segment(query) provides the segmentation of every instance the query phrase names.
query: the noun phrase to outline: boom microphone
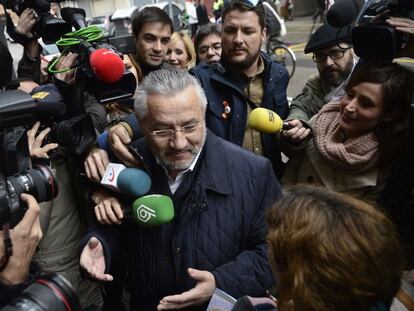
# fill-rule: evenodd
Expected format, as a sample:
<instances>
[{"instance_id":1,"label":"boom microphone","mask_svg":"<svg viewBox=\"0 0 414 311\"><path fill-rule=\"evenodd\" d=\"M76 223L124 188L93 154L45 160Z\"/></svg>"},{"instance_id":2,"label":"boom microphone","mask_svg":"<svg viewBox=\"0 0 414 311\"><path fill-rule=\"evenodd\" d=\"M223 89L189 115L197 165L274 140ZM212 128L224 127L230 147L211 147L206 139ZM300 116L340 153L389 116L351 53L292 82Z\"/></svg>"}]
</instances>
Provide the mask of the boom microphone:
<instances>
[{"instance_id":1,"label":"boom microphone","mask_svg":"<svg viewBox=\"0 0 414 311\"><path fill-rule=\"evenodd\" d=\"M132 212L136 223L147 226L155 226L167 223L171 221L174 217L174 208L173 203L170 197L164 195L155 194L144 196L135 200L132 207Z\"/></svg>"},{"instance_id":2,"label":"boom microphone","mask_svg":"<svg viewBox=\"0 0 414 311\"><path fill-rule=\"evenodd\" d=\"M107 168L105 173L101 181L101 184L111 189L116 191L120 191L126 194L136 197L140 197L146 194L150 190L151 186L151 180L149 175L144 171L140 169L134 168L126 168L124 165L115 163L110 163Z\"/></svg>"},{"instance_id":3,"label":"boom microphone","mask_svg":"<svg viewBox=\"0 0 414 311\"><path fill-rule=\"evenodd\" d=\"M351 24L357 17L363 6L365 2L364 0L340 0L335 2L327 12L327 18L328 24L334 27L339 28L347 26Z\"/></svg>"},{"instance_id":4,"label":"boom microphone","mask_svg":"<svg viewBox=\"0 0 414 311\"><path fill-rule=\"evenodd\" d=\"M113 51L105 48L101 48L93 51L89 56L89 62L92 69L96 76L101 80L106 83L114 83L122 78L125 70L125 66L122 59Z\"/></svg>"},{"instance_id":5,"label":"boom microphone","mask_svg":"<svg viewBox=\"0 0 414 311\"><path fill-rule=\"evenodd\" d=\"M288 122L284 122L276 113L268 109L259 107L254 109L249 115L247 123L249 127L260 132L267 133L278 133L283 129L287 130L291 128Z\"/></svg>"}]
</instances>

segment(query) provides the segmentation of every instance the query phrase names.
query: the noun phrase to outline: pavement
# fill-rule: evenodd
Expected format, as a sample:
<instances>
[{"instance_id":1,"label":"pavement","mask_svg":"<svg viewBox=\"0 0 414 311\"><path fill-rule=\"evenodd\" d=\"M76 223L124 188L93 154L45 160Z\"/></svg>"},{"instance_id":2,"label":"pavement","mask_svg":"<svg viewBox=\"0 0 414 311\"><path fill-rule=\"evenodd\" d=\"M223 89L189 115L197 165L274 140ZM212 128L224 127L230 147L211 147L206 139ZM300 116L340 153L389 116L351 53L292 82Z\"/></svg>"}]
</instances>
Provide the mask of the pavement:
<instances>
[{"instance_id":1,"label":"pavement","mask_svg":"<svg viewBox=\"0 0 414 311\"><path fill-rule=\"evenodd\" d=\"M305 17L296 17L291 21L285 21L285 25L287 30L287 34L281 38L284 43L292 49L296 56L296 68L295 73L289 82L287 92L288 97L294 97L299 94L309 78L311 76L317 73L316 65L311 58L311 55L302 53L306 45L310 33L318 28L322 24L318 22L314 25L311 15Z\"/></svg>"}]
</instances>

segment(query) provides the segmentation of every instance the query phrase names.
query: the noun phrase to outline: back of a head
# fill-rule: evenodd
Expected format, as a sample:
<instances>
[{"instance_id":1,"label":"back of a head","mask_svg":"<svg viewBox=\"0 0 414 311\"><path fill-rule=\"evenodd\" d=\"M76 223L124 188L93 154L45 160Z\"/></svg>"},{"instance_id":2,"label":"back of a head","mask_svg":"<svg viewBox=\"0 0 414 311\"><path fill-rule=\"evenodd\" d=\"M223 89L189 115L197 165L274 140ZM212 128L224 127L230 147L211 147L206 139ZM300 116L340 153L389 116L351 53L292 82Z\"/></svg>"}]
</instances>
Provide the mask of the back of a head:
<instances>
[{"instance_id":1,"label":"back of a head","mask_svg":"<svg viewBox=\"0 0 414 311\"><path fill-rule=\"evenodd\" d=\"M144 24L151 23L159 23L170 26L171 32L173 34L174 30L173 24L170 18L166 12L158 7L154 7L150 6L151 7L146 7L139 11L137 9L134 13L131 20L132 27L132 31L135 37L137 37Z\"/></svg>"},{"instance_id":2,"label":"back of a head","mask_svg":"<svg viewBox=\"0 0 414 311\"><path fill-rule=\"evenodd\" d=\"M222 22L224 25L225 19L225 18L230 12L234 11L249 12L253 12L258 16L259 22L261 29L264 29L265 25L265 17L264 12L261 6L259 5L254 5L248 0L233 0L226 6L225 7L222 13Z\"/></svg>"},{"instance_id":3,"label":"back of a head","mask_svg":"<svg viewBox=\"0 0 414 311\"><path fill-rule=\"evenodd\" d=\"M278 282L279 306L281 311L292 310L292 303L294 311L369 311L375 306L382 304L387 308L399 289L402 270L402 255L396 232L393 225L384 214L368 204L345 195L318 188L301 186L290 190L285 196L274 205L268 214L269 229L267 238L271 254L270 258L272 266L276 267L276 278Z\"/></svg>"}]
</instances>

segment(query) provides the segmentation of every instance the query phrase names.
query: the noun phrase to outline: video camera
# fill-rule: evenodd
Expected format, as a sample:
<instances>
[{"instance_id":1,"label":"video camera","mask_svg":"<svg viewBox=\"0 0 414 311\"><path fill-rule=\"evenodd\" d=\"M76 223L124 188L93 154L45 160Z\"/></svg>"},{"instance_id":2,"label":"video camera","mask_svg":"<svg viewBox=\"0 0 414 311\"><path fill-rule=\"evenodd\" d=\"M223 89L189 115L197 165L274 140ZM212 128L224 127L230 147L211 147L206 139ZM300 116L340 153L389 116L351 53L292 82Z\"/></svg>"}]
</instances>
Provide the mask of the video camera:
<instances>
[{"instance_id":1,"label":"video camera","mask_svg":"<svg viewBox=\"0 0 414 311\"><path fill-rule=\"evenodd\" d=\"M31 8L37 13L37 20L32 29L33 34L38 37L41 37L46 44L50 44L55 42L66 33L71 31L71 26L61 19L53 16L50 12L50 0L1 0L1 3L8 9L13 10L19 17L26 8ZM19 42L18 34L14 32L11 32L11 36ZM53 2L60 2L64 0L53 0Z\"/></svg>"},{"instance_id":2,"label":"video camera","mask_svg":"<svg viewBox=\"0 0 414 311\"><path fill-rule=\"evenodd\" d=\"M329 10L327 14L327 20L330 25L338 28L352 25L353 21L356 20L355 25L352 30L352 40L355 53L362 58L372 60L391 60L396 57L406 43L408 37L389 26L384 21L390 16L414 19L414 2L411 0L368 0L365 4L363 0L341 0L336 2Z\"/></svg>"},{"instance_id":3,"label":"video camera","mask_svg":"<svg viewBox=\"0 0 414 311\"><path fill-rule=\"evenodd\" d=\"M7 145L2 149L4 153L11 155L4 158L7 166L13 173L21 169L17 166L24 161L17 156L15 158L17 163L7 160L19 154L16 142L27 134L23 133L17 134L16 127L30 125L37 121L51 128L50 132L44 140L44 144L54 142L67 149L69 153L80 155L96 140L96 133L90 115L86 114L80 114L68 120L63 120L66 116L66 106L56 86L52 84L48 84L35 88L31 95L19 90L10 90L0 93L0 130L13 128L11 133L15 133L8 139Z\"/></svg>"},{"instance_id":4,"label":"video camera","mask_svg":"<svg viewBox=\"0 0 414 311\"><path fill-rule=\"evenodd\" d=\"M78 68L75 80L75 87L82 89L84 88L91 94L93 94L97 101L102 104L130 98L134 96L136 85L136 80L134 75L130 71L125 70L125 66L122 60L123 55L117 51L116 47L112 46L109 42L119 42L116 40L104 38L103 31L93 26L88 28L85 17L85 10L78 8L70 8L66 7L61 9L62 18L69 24L74 27L76 31L64 35L63 38L56 43L63 54L68 51L78 54ZM125 43L121 41L120 44Z\"/></svg>"}]
</instances>

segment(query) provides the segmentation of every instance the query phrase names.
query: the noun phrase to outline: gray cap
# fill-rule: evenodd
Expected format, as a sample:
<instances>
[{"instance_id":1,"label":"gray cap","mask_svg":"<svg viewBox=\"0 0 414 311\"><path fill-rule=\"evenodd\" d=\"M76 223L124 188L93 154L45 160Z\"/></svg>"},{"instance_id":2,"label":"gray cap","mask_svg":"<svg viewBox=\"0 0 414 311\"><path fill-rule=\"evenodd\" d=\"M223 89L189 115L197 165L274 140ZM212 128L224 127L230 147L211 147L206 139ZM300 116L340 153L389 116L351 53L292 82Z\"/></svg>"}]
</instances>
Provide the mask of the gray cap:
<instances>
[{"instance_id":1,"label":"gray cap","mask_svg":"<svg viewBox=\"0 0 414 311\"><path fill-rule=\"evenodd\" d=\"M338 28L333 27L326 23L317 29L312 35L304 50L305 54L313 52L330 46L339 43L352 43L351 37L348 33L348 27Z\"/></svg>"}]
</instances>

